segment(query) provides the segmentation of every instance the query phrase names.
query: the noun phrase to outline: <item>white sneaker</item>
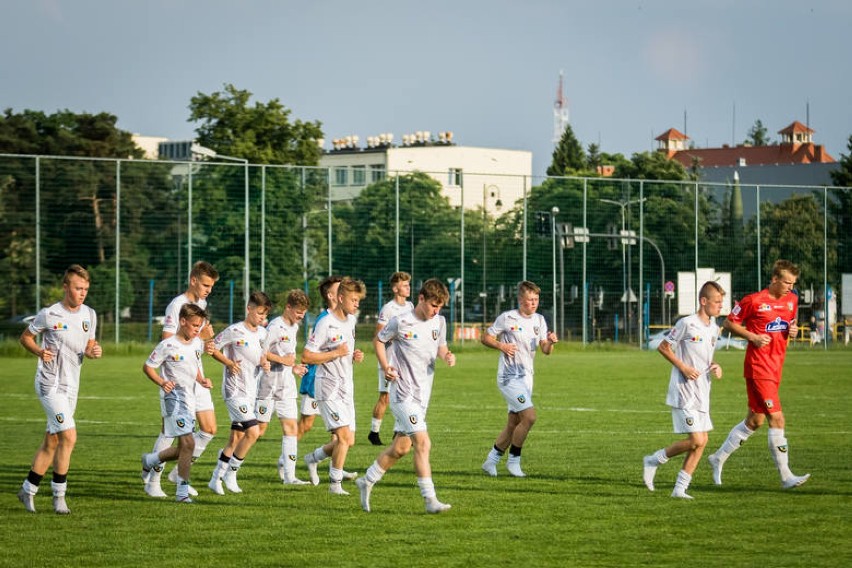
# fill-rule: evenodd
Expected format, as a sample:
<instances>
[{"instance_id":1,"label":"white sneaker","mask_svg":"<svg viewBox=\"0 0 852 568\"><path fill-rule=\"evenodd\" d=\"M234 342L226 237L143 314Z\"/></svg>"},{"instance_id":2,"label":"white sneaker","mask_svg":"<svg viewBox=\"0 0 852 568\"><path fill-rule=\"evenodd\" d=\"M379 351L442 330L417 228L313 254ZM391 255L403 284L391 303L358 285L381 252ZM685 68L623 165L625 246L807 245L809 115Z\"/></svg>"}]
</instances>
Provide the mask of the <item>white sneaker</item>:
<instances>
[{"instance_id":1,"label":"white sneaker","mask_svg":"<svg viewBox=\"0 0 852 568\"><path fill-rule=\"evenodd\" d=\"M239 486L237 482L237 472L229 467L228 469L222 478L222 481L225 487L226 488L233 493L242 493L242 490Z\"/></svg>"},{"instance_id":2,"label":"white sneaker","mask_svg":"<svg viewBox=\"0 0 852 568\"><path fill-rule=\"evenodd\" d=\"M70 514L71 512L66 503L65 496L53 496L53 507L56 514L65 515Z\"/></svg>"},{"instance_id":3,"label":"white sneaker","mask_svg":"<svg viewBox=\"0 0 852 568\"><path fill-rule=\"evenodd\" d=\"M708 455L708 461L712 468L712 475L713 481L715 485L722 485L722 472L724 461L721 461L714 452L713 454Z\"/></svg>"},{"instance_id":4,"label":"white sneaker","mask_svg":"<svg viewBox=\"0 0 852 568\"><path fill-rule=\"evenodd\" d=\"M307 485L311 483L307 481L306 481L296 478L289 478L283 480L283 484L286 485Z\"/></svg>"},{"instance_id":5,"label":"white sneaker","mask_svg":"<svg viewBox=\"0 0 852 568\"><path fill-rule=\"evenodd\" d=\"M689 495L683 490L677 489L677 488L672 492L671 497L675 498L679 498L688 500L692 500L694 498L693 497Z\"/></svg>"},{"instance_id":6,"label":"white sneaker","mask_svg":"<svg viewBox=\"0 0 852 568\"><path fill-rule=\"evenodd\" d=\"M359 488L361 505L363 510L367 512L371 512L370 501L371 492L373 484L368 482L365 478L359 478L355 480L355 485Z\"/></svg>"},{"instance_id":7,"label":"white sneaker","mask_svg":"<svg viewBox=\"0 0 852 568\"><path fill-rule=\"evenodd\" d=\"M811 474L806 474L802 476L794 476L785 480L782 480L782 485L784 489L789 489L794 488L800 486L806 482L809 478Z\"/></svg>"},{"instance_id":8,"label":"white sneaker","mask_svg":"<svg viewBox=\"0 0 852 568\"><path fill-rule=\"evenodd\" d=\"M218 471L216 471L207 486L215 493L219 495L225 495L225 492L223 488L222 479L218 475Z\"/></svg>"},{"instance_id":9,"label":"white sneaker","mask_svg":"<svg viewBox=\"0 0 852 568\"><path fill-rule=\"evenodd\" d=\"M439 513L444 512L452 508L450 504L441 503L437 498L432 498L427 500L425 506L427 513Z\"/></svg>"},{"instance_id":10,"label":"white sneaker","mask_svg":"<svg viewBox=\"0 0 852 568\"><path fill-rule=\"evenodd\" d=\"M158 480L155 482L149 482L145 484L144 492L150 496L150 497L159 498L167 497L167 495L162 489Z\"/></svg>"},{"instance_id":11,"label":"white sneaker","mask_svg":"<svg viewBox=\"0 0 852 568\"><path fill-rule=\"evenodd\" d=\"M643 480L647 488L651 491L655 491L654 480L657 468L656 459L653 455L643 457Z\"/></svg>"},{"instance_id":12,"label":"white sneaker","mask_svg":"<svg viewBox=\"0 0 852 568\"><path fill-rule=\"evenodd\" d=\"M185 496L176 496L176 502L189 504L193 503L193 501L189 495Z\"/></svg>"},{"instance_id":13,"label":"white sneaker","mask_svg":"<svg viewBox=\"0 0 852 568\"><path fill-rule=\"evenodd\" d=\"M482 465L482 470L490 476L493 477L497 477L498 474L496 464L487 459Z\"/></svg>"},{"instance_id":14,"label":"white sneaker","mask_svg":"<svg viewBox=\"0 0 852 568\"><path fill-rule=\"evenodd\" d=\"M34 504L34 495L27 492L21 487L17 495L19 500L25 507L27 511L31 513L35 513L36 511Z\"/></svg>"},{"instance_id":15,"label":"white sneaker","mask_svg":"<svg viewBox=\"0 0 852 568\"><path fill-rule=\"evenodd\" d=\"M307 454L309 455L304 456L304 461L308 470L310 480L311 484L315 486L319 484L320 481L318 473L318 464L312 460L312 454Z\"/></svg>"},{"instance_id":16,"label":"white sneaker","mask_svg":"<svg viewBox=\"0 0 852 568\"><path fill-rule=\"evenodd\" d=\"M512 476L517 477L526 477L526 474L522 471L519 460L511 460L511 459L507 461L507 469Z\"/></svg>"},{"instance_id":17,"label":"white sneaker","mask_svg":"<svg viewBox=\"0 0 852 568\"><path fill-rule=\"evenodd\" d=\"M329 485L329 493L337 495L349 495L349 492L343 489L340 482L331 482Z\"/></svg>"},{"instance_id":18,"label":"white sneaker","mask_svg":"<svg viewBox=\"0 0 852 568\"><path fill-rule=\"evenodd\" d=\"M350 480L348 481L354 480L359 477L358 476L358 472L351 472L343 470L343 480Z\"/></svg>"}]
</instances>

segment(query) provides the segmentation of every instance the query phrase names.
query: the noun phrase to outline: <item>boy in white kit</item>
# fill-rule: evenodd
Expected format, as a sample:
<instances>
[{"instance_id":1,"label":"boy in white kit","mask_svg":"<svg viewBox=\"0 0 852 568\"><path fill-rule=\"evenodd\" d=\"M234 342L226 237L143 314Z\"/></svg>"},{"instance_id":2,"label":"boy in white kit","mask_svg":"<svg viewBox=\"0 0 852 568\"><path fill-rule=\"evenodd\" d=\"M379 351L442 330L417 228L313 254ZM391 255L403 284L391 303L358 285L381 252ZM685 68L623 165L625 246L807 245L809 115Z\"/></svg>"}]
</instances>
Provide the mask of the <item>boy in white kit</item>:
<instances>
[{"instance_id":1,"label":"boy in white kit","mask_svg":"<svg viewBox=\"0 0 852 568\"><path fill-rule=\"evenodd\" d=\"M408 299L411 292L411 275L406 272L395 272L390 279L391 289L394 295L393 299L385 304L379 312L376 328L376 333L380 332L393 317L412 310L414 306ZM379 394L372 413L371 429L367 439L374 445L380 446L384 445L380 437L381 424L388 405L388 397L389 383L379 365L378 370L378 390Z\"/></svg>"},{"instance_id":2,"label":"boy in white kit","mask_svg":"<svg viewBox=\"0 0 852 568\"><path fill-rule=\"evenodd\" d=\"M68 267L63 278L63 300L41 310L20 337L21 346L39 358L35 378L35 389L47 417L47 426L44 438L33 459L31 468L18 493L18 498L29 512L35 513L34 497L48 468L53 467L52 491L54 512L58 514L70 514L65 498L70 460L77 438L74 416L79 390L81 368L84 358L101 358L102 350L95 338L97 320L95 311L84 304L90 285L90 275L82 266L75 264ZM41 346L36 341L36 337L42 334Z\"/></svg>"},{"instance_id":3,"label":"boy in white kit","mask_svg":"<svg viewBox=\"0 0 852 568\"><path fill-rule=\"evenodd\" d=\"M424 283L418 295L418 303L415 309L392 318L377 334L373 342L381 368L390 382L389 399L390 407L395 419L393 442L373 463L362 478L355 479L359 488L362 508L367 512L371 511L370 499L372 488L394 464L414 447L414 468L427 513L439 513L450 509L451 505L439 502L434 488L430 460L431 441L427 431L426 416L433 384L435 359L440 358L451 367L455 365L455 355L449 351L446 342L446 322L440 311L449 298L447 288L440 280L433 278Z\"/></svg>"},{"instance_id":4,"label":"boy in white kit","mask_svg":"<svg viewBox=\"0 0 852 568\"><path fill-rule=\"evenodd\" d=\"M180 311L183 305L189 303L197 305L206 311L208 297L219 277L218 271L207 261L198 261L193 264L189 278L189 284L186 291L172 300L166 309L161 339L165 340L177 333L180 323ZM216 420L211 392L211 388L195 384L195 416L197 429L194 436L193 462L200 457L216 433ZM142 471L146 494L155 497L166 497L160 485L162 469L158 464L148 472ZM199 336L205 343L207 354L212 353L213 329L208 319L202 325ZM166 435L162 428L151 452L156 453L171 447L174 439ZM177 484L178 472L176 468L170 472L168 479ZM189 491L190 495L197 496L197 491L190 486Z\"/></svg>"},{"instance_id":5,"label":"boy in white kit","mask_svg":"<svg viewBox=\"0 0 852 568\"><path fill-rule=\"evenodd\" d=\"M270 362L270 371L263 374L259 382L256 406L256 413L259 423L259 435L264 436L274 411L281 423L283 435L282 440L282 451L278 461L279 476L285 485L300 485L308 483L297 478L295 472L297 453L298 421L298 392L295 380L295 375L303 376L307 370L304 365L296 364L296 350L299 325L303 319L310 303L308 297L303 291L294 289L288 293L285 308L282 315L272 320L267 327L267 358Z\"/></svg>"},{"instance_id":6,"label":"boy in white kit","mask_svg":"<svg viewBox=\"0 0 852 568\"><path fill-rule=\"evenodd\" d=\"M674 432L689 436L643 458L643 480L649 490L654 491L654 479L657 467L676 455L687 453L671 496L676 498L693 499L686 492L699 462L708 439L708 432L713 429L709 414L711 381L713 376L721 379L722 369L713 359L719 328L715 320L721 311L724 291L717 282L707 281L699 292L700 307L696 314L680 319L657 348L660 354L672 364L672 368L666 402L672 409Z\"/></svg>"},{"instance_id":7,"label":"boy in white kit","mask_svg":"<svg viewBox=\"0 0 852 568\"><path fill-rule=\"evenodd\" d=\"M229 413L231 428L228 444L221 451L208 486L211 490L220 495L224 495L223 484L230 492L242 493L237 481L237 473L258 437L259 431L255 410L258 380L261 373L271 369L265 353L267 333L263 325L272 306L271 301L264 292L252 292L247 303L245 320L228 327L215 338L213 357L224 366L223 372L222 395Z\"/></svg>"},{"instance_id":8,"label":"boy in white kit","mask_svg":"<svg viewBox=\"0 0 852 568\"><path fill-rule=\"evenodd\" d=\"M482 467L489 476L497 476L497 465L508 448L510 454L507 463L507 468L510 474L516 477L526 477L520 466L522 446L537 418L532 398L534 370L533 364L536 351L539 347L544 355L549 355L558 339L554 332L549 332L544 317L536 312L539 305L540 288L532 282L524 281L519 284L518 295L518 308L501 313L480 340L484 345L500 351L497 378L498 387L508 406L507 425L498 436Z\"/></svg>"},{"instance_id":9,"label":"boy in white kit","mask_svg":"<svg viewBox=\"0 0 852 568\"><path fill-rule=\"evenodd\" d=\"M196 383L207 389L211 387L211 381L203 376L201 357L204 351L204 343L198 336L207 318L207 312L196 304L186 303L180 308L178 333L160 342L143 365L143 373L159 387L159 392L164 435L178 439L177 447L171 446L158 452L142 455L143 472L157 466L162 469L163 462L177 460L177 476L176 501L186 503L192 503L189 493L190 472L195 444L193 436L195 409L195 387Z\"/></svg>"},{"instance_id":10,"label":"boy in white kit","mask_svg":"<svg viewBox=\"0 0 852 568\"><path fill-rule=\"evenodd\" d=\"M355 315L366 292L363 282L344 277L338 287L338 302L335 308L317 324L303 351L302 363L317 365L315 392L321 415L328 431L333 434L331 441L303 457L313 485L319 485L318 464L329 457L332 458L329 470L329 492L333 494L348 495L341 485L344 475L344 465L348 450L354 443L355 410L354 403L353 363L363 361L364 353L359 349L355 349L355 327L357 320Z\"/></svg>"}]
</instances>

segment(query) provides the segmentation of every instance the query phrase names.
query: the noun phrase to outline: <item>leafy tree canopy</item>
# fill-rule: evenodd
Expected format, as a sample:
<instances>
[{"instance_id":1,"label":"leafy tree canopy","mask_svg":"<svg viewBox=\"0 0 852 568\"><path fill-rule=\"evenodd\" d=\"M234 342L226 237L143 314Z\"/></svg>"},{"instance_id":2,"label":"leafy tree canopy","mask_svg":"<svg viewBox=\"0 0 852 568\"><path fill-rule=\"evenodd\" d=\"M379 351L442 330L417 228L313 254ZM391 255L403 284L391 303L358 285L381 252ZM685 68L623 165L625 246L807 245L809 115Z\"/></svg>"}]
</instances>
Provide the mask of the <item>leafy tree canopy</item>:
<instances>
[{"instance_id":1,"label":"leafy tree canopy","mask_svg":"<svg viewBox=\"0 0 852 568\"><path fill-rule=\"evenodd\" d=\"M226 84L223 91L210 94L199 93L191 99L189 121L200 123L196 130L198 143L221 154L244 158L255 164L284 164L314 166L318 164L321 152L317 142L323 135L320 122L291 121L291 112L276 98L264 104L260 102L250 105L251 92L237 89L233 84Z\"/></svg>"},{"instance_id":2,"label":"leafy tree canopy","mask_svg":"<svg viewBox=\"0 0 852 568\"><path fill-rule=\"evenodd\" d=\"M586 172L589 168L588 160L582 146L576 137L570 125L567 125L559 142L553 153L551 165L547 169L547 176L574 176Z\"/></svg>"},{"instance_id":3,"label":"leafy tree canopy","mask_svg":"<svg viewBox=\"0 0 852 568\"><path fill-rule=\"evenodd\" d=\"M760 119L757 119L752 127L749 131L745 143L754 146L766 146L772 143L768 135L768 131Z\"/></svg>"}]
</instances>

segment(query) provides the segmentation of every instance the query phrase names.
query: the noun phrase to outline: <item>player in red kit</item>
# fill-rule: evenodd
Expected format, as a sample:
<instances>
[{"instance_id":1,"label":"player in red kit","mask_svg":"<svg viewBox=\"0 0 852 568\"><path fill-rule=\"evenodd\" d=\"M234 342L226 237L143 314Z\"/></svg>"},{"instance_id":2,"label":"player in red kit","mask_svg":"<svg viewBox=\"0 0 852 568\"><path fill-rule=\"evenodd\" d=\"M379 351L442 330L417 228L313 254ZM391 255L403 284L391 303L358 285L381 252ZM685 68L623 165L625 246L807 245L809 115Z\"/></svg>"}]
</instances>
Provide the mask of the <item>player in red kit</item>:
<instances>
[{"instance_id":1,"label":"player in red kit","mask_svg":"<svg viewBox=\"0 0 852 568\"><path fill-rule=\"evenodd\" d=\"M781 476L783 488L792 488L804 484L811 475L795 476L788 466L788 447L784 432L785 421L778 392L789 337L795 337L798 332L796 317L798 306L798 298L793 289L799 274L799 268L788 260L777 260L773 266L771 283L766 289L746 296L739 302L724 323L725 329L749 341L744 364L744 374L748 398L748 412L745 420L734 427L719 450L708 457L713 469L714 484L720 485L723 465L730 455L744 443L768 418L769 424L768 438L770 451Z\"/></svg>"}]
</instances>

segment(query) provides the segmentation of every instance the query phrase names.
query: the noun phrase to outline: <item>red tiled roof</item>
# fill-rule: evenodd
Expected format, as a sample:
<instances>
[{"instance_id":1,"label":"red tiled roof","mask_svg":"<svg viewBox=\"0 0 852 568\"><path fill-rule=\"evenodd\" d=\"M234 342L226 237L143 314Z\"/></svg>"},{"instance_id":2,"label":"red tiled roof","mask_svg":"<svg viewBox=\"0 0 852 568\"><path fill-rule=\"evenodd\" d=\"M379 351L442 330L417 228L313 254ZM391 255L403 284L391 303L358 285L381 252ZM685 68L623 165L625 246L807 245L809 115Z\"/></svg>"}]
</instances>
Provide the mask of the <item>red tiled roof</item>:
<instances>
[{"instance_id":1,"label":"red tiled roof","mask_svg":"<svg viewBox=\"0 0 852 568\"><path fill-rule=\"evenodd\" d=\"M822 145L816 145L812 143L804 144L785 144L766 146L745 146L682 150L674 153L671 158L678 161L688 168L692 167L694 158L698 158L701 167L732 166L738 165L741 159L745 159L745 165L799 164L836 162L834 158L827 154Z\"/></svg>"},{"instance_id":2,"label":"red tiled roof","mask_svg":"<svg viewBox=\"0 0 852 568\"><path fill-rule=\"evenodd\" d=\"M815 131L798 121L794 121L794 122L778 132L778 134L787 134L792 135L793 133L802 132L806 133L813 134Z\"/></svg>"},{"instance_id":3,"label":"red tiled roof","mask_svg":"<svg viewBox=\"0 0 852 568\"><path fill-rule=\"evenodd\" d=\"M686 140L690 138L674 128L670 128L662 134L654 139L658 141L679 140Z\"/></svg>"}]
</instances>

